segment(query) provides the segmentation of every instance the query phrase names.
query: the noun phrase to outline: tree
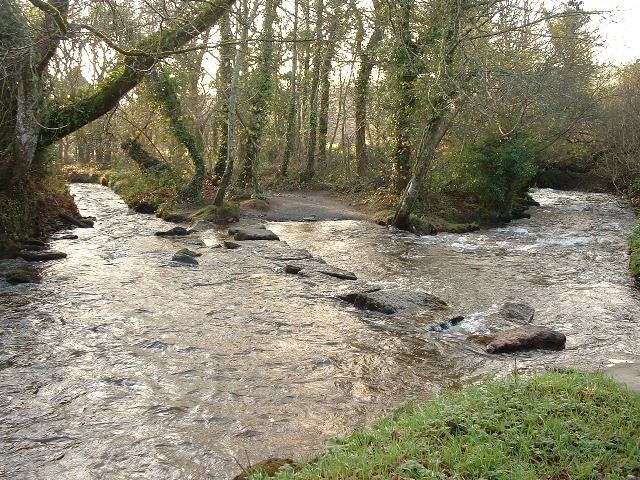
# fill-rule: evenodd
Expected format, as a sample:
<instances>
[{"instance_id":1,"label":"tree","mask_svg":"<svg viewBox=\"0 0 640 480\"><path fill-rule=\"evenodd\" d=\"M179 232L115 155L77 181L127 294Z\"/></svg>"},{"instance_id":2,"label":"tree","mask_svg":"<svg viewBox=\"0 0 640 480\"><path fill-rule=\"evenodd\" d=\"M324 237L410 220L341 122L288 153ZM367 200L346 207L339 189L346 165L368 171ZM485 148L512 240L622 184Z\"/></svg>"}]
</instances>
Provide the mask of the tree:
<instances>
[{"instance_id":1,"label":"tree","mask_svg":"<svg viewBox=\"0 0 640 480\"><path fill-rule=\"evenodd\" d=\"M68 0L56 0L49 3L43 0L30 0L42 12L33 23L28 22L30 17L25 6L17 0L9 0L3 6L23 29L17 43L10 45L6 55L12 56L27 55L8 67L17 82L15 115L5 121L2 127L15 131L15 136L4 140L0 147L0 188L7 188L17 183L24 182L36 154L61 139L100 117L115 107L123 96L140 83L157 62L174 54L179 49L216 23L234 0L212 0L172 21L166 28L141 38L130 48L124 48L112 42L105 35L89 26L84 26L100 37L119 53L119 59L111 72L99 86L79 94L68 101L62 102L49 101L45 87L48 64L56 52L60 40L72 32L67 21ZM2 90L3 101L13 92ZM38 48L25 48L34 43Z\"/></svg>"}]
</instances>

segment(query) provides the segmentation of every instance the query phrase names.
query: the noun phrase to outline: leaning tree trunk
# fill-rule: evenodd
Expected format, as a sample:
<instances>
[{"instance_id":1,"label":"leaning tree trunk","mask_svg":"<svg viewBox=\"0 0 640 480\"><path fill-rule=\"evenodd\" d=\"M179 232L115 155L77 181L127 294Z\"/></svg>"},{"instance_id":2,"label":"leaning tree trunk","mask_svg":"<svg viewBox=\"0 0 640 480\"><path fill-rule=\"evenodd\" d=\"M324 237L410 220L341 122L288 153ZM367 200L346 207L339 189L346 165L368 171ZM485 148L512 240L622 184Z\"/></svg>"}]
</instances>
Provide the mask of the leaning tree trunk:
<instances>
[{"instance_id":1,"label":"leaning tree trunk","mask_svg":"<svg viewBox=\"0 0 640 480\"><path fill-rule=\"evenodd\" d=\"M417 157L411 177L402 195L392 224L399 229L410 230L410 215L413 211L417 200L425 184L425 180L430 167L436 155L438 147L447 130L450 123L447 118L447 112L443 112L431 120L425 131L424 144L421 152Z\"/></svg>"},{"instance_id":2,"label":"leaning tree trunk","mask_svg":"<svg viewBox=\"0 0 640 480\"><path fill-rule=\"evenodd\" d=\"M142 172L157 172L161 170L168 170L169 166L164 162L160 160L144 149L143 145L135 138L129 138L121 143L121 147L125 154L135 162Z\"/></svg>"}]
</instances>

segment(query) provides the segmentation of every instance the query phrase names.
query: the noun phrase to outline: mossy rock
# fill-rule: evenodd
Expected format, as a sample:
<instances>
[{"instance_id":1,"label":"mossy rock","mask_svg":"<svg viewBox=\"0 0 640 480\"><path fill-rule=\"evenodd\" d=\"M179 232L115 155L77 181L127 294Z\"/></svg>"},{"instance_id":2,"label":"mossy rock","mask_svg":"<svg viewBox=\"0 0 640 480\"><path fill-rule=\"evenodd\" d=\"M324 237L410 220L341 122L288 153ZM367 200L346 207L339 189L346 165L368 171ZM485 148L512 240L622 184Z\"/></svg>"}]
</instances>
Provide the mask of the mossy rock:
<instances>
[{"instance_id":1,"label":"mossy rock","mask_svg":"<svg viewBox=\"0 0 640 480\"><path fill-rule=\"evenodd\" d=\"M387 225L392 224L393 220L395 216L395 211L391 209L382 209L374 214L374 219L377 224L382 225Z\"/></svg>"},{"instance_id":2,"label":"mossy rock","mask_svg":"<svg viewBox=\"0 0 640 480\"><path fill-rule=\"evenodd\" d=\"M261 199L253 198L240 202L240 209L248 209L267 212L270 208L269 201Z\"/></svg>"},{"instance_id":3,"label":"mossy rock","mask_svg":"<svg viewBox=\"0 0 640 480\"><path fill-rule=\"evenodd\" d=\"M226 220L230 218L236 220L239 218L240 210L238 205L225 202L222 206L210 205L201 209L191 216L191 220L202 220L216 223L220 223L221 220Z\"/></svg>"},{"instance_id":4,"label":"mossy rock","mask_svg":"<svg viewBox=\"0 0 640 480\"><path fill-rule=\"evenodd\" d=\"M14 240L6 238L0 240L0 259L5 258L13 258L17 257L22 248L20 244Z\"/></svg>"}]
</instances>

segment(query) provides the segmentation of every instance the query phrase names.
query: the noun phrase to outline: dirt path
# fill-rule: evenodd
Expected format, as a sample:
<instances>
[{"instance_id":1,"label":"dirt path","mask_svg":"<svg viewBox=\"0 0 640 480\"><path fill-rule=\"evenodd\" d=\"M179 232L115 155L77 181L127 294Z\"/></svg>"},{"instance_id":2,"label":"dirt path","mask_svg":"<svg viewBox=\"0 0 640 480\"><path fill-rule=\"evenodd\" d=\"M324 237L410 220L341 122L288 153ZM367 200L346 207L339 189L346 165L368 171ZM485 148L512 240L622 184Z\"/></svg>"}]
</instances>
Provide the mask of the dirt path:
<instances>
[{"instance_id":1,"label":"dirt path","mask_svg":"<svg viewBox=\"0 0 640 480\"><path fill-rule=\"evenodd\" d=\"M341 199L335 193L324 191L313 191L311 192L296 192L276 193L269 198L270 209L265 212L252 209L243 210L242 216L246 218L259 218L265 221L299 221L334 220L373 220L370 215Z\"/></svg>"}]
</instances>

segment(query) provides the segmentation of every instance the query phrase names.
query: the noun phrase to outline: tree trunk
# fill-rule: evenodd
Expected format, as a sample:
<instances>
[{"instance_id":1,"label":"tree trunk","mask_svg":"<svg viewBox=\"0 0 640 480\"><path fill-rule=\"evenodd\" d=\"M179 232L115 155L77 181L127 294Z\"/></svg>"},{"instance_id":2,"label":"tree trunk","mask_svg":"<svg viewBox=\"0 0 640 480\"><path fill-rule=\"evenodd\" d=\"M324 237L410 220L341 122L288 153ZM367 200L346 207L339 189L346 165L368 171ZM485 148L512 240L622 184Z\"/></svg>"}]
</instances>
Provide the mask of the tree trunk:
<instances>
[{"instance_id":1,"label":"tree trunk","mask_svg":"<svg viewBox=\"0 0 640 480\"><path fill-rule=\"evenodd\" d=\"M251 189L255 193L259 193L260 189L257 176L256 169L259 151L259 146L265 121L268 114L267 107L272 94L273 86L272 78L274 73L273 60L274 45L273 26L276 19L276 9L279 2L275 0L266 0L265 11L263 22L264 37L261 44L259 64L257 74L257 90L250 107L251 119L247 134L245 160L239 180L240 187L246 190Z\"/></svg>"},{"instance_id":2,"label":"tree trunk","mask_svg":"<svg viewBox=\"0 0 640 480\"><path fill-rule=\"evenodd\" d=\"M292 37L292 61L290 85L290 93L287 118L286 143L284 155L280 170L280 176L287 176L288 169L295 145L295 138L297 119L297 74L298 52L297 46L298 26L299 0L294 0L294 19Z\"/></svg>"},{"instance_id":3,"label":"tree trunk","mask_svg":"<svg viewBox=\"0 0 640 480\"><path fill-rule=\"evenodd\" d=\"M393 170L392 175L393 190L399 194L408 184L410 173L410 164L412 152L411 145L412 128L414 124L413 113L416 101L414 89L414 84L417 79L417 71L414 58L415 48L411 36L411 28L410 23L414 0L401 0L400 5L396 7L398 10L395 34L395 60L398 68L396 83L398 98L398 107L393 118L394 119L395 141L392 157Z\"/></svg>"},{"instance_id":4,"label":"tree trunk","mask_svg":"<svg viewBox=\"0 0 640 480\"><path fill-rule=\"evenodd\" d=\"M416 160L411 177L403 193L393 221L393 225L398 228L405 230L410 230L410 215L423 188L428 171L437 152L438 147L450 124L447 117L446 111L432 119L426 130L425 134L423 150Z\"/></svg>"},{"instance_id":5,"label":"tree trunk","mask_svg":"<svg viewBox=\"0 0 640 480\"><path fill-rule=\"evenodd\" d=\"M218 133L219 139L216 162L213 171L213 178L214 184L218 185L224 175L228 151L228 144L227 139L228 135L229 101L233 72L232 63L235 51L229 13L227 13L220 19L220 34L221 38L220 55L220 63L218 71L218 99L220 106L218 114Z\"/></svg>"},{"instance_id":6,"label":"tree trunk","mask_svg":"<svg viewBox=\"0 0 640 480\"><path fill-rule=\"evenodd\" d=\"M222 206L226 192L231 182L231 178L233 173L236 152L235 129L237 121L237 105L240 93L239 88L239 80L240 74L243 70L248 48L248 42L249 28L256 16L259 0L255 0L251 12L248 12L247 0L244 0L243 4L244 20L240 41L235 56L233 72L229 100L229 109L227 139L227 156L224 174L220 182L213 205Z\"/></svg>"},{"instance_id":7,"label":"tree trunk","mask_svg":"<svg viewBox=\"0 0 640 480\"><path fill-rule=\"evenodd\" d=\"M373 54L379 43L382 41L384 33L384 25L379 13L378 1L374 2L375 14L375 19L374 30L366 47L360 51L360 65L354 91L355 127L355 141L357 172L358 176L362 177L367 174L369 162L366 141L367 115L367 106L369 94L369 88L370 78L374 65Z\"/></svg>"},{"instance_id":8,"label":"tree trunk","mask_svg":"<svg viewBox=\"0 0 640 480\"><path fill-rule=\"evenodd\" d=\"M322 168L326 167L326 157L328 126L328 120L330 93L331 84L330 83L330 76L332 59L335 52L335 38L337 26L334 22L331 28L331 32L329 36L328 43L322 63L321 73L320 102L318 120L318 133L317 164Z\"/></svg>"},{"instance_id":9,"label":"tree trunk","mask_svg":"<svg viewBox=\"0 0 640 480\"><path fill-rule=\"evenodd\" d=\"M305 168L302 174L302 181L309 181L315 176L315 159L317 140L318 114L318 98L322 58L323 23L324 9L324 0L316 0L316 42L313 61L313 68L312 81L310 91L309 112L309 116L307 133L308 137L307 160Z\"/></svg>"}]
</instances>

